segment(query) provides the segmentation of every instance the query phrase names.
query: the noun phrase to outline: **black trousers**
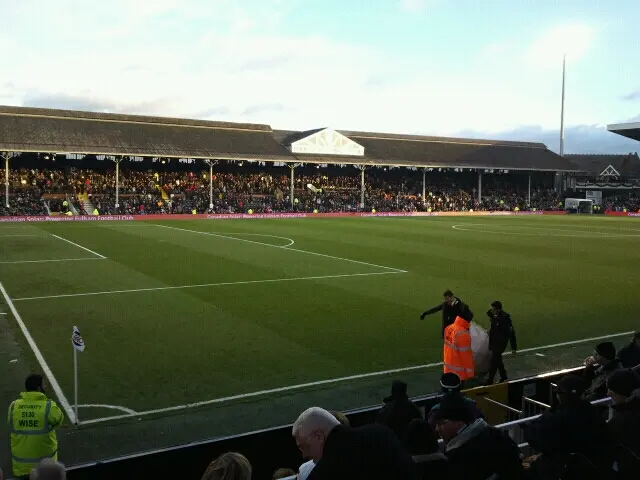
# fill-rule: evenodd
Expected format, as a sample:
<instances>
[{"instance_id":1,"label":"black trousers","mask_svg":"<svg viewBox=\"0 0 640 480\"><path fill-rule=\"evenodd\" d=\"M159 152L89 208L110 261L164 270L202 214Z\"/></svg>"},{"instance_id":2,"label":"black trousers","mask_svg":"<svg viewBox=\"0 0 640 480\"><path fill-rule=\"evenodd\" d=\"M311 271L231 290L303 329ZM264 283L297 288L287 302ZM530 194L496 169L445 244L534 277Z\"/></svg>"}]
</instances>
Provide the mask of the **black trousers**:
<instances>
[{"instance_id":1,"label":"black trousers","mask_svg":"<svg viewBox=\"0 0 640 480\"><path fill-rule=\"evenodd\" d=\"M503 356L503 352L498 350L492 351L490 363L490 367L488 377L488 381L493 382L494 379L497 372L500 374L500 379L507 379L507 373L504 364L502 354Z\"/></svg>"}]
</instances>

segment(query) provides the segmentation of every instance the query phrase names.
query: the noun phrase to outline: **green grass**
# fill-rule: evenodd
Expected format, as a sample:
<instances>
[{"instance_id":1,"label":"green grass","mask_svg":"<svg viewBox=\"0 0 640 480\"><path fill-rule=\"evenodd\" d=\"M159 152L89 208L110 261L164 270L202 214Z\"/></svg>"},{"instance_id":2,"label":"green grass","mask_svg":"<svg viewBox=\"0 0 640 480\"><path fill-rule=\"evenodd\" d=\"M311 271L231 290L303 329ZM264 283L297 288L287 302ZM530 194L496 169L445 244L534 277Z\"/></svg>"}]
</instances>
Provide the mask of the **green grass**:
<instances>
[{"instance_id":1,"label":"green grass","mask_svg":"<svg viewBox=\"0 0 640 480\"><path fill-rule=\"evenodd\" d=\"M0 225L0 262L93 257L90 253L50 235L55 234L104 255L108 259L43 263L0 263L0 278L69 400L73 393L71 328L78 325L88 347L79 360L80 403L119 405L142 411L307 382L441 361L440 314L419 322L419 313L441 301L441 293L449 287L470 305L480 323L487 326L485 313L491 300L501 299L514 320L521 349L637 329L638 289L640 258L640 223L628 218L539 217L403 218L189 221L161 222L166 226L205 232L222 232L233 239L159 227L146 222L54 223ZM31 297L206 284L228 283L224 285L26 300ZM366 275L258 283L265 280L354 274ZM408 271L403 273L344 260L351 259ZM109 415L102 410L83 413L84 417ZM289 249L257 244L284 245L296 241Z\"/></svg>"}]
</instances>

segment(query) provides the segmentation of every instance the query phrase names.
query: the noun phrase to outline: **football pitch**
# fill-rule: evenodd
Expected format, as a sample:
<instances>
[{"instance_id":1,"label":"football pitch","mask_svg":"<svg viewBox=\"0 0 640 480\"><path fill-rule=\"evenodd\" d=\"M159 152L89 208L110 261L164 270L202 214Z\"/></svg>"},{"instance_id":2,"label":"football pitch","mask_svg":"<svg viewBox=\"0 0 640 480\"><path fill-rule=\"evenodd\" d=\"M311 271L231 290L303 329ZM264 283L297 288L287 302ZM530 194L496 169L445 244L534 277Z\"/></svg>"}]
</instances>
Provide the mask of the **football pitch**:
<instances>
[{"instance_id":1,"label":"football pitch","mask_svg":"<svg viewBox=\"0 0 640 480\"><path fill-rule=\"evenodd\" d=\"M638 328L640 247L640 223L633 219L567 216L513 217L337 218L254 220L0 223L0 313L8 319L12 334L22 347L23 359L35 371L49 370L59 385L56 393L73 404L73 371L72 326L78 326L87 347L78 357L80 420L98 423L112 417L169 412L290 391L352 383L364 378L378 378L386 384L390 375L441 367L440 314L419 321L420 313L442 301L442 292L449 288L471 306L481 326L489 325L485 313L491 301L500 299L513 317L521 351L535 352L592 338L610 336L618 343L626 340L622 334Z\"/></svg>"}]
</instances>

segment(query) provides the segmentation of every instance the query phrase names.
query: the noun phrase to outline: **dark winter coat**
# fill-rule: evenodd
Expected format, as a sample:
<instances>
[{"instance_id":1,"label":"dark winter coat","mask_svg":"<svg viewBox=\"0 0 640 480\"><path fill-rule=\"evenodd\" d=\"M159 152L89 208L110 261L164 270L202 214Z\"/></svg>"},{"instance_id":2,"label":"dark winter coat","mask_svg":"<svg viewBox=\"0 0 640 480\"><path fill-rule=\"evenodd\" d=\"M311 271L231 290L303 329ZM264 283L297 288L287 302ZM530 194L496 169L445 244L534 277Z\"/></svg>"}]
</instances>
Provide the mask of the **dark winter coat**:
<instances>
[{"instance_id":1,"label":"dark winter coat","mask_svg":"<svg viewBox=\"0 0 640 480\"><path fill-rule=\"evenodd\" d=\"M487 313L491 321L489 332L489 348L494 352L503 353L506 349L509 342L511 346L511 350L517 350L517 341L515 332L510 315L507 312L501 311L495 316L490 310Z\"/></svg>"},{"instance_id":2,"label":"dark winter coat","mask_svg":"<svg viewBox=\"0 0 640 480\"><path fill-rule=\"evenodd\" d=\"M459 392L453 392L444 395L457 395L462 396L464 401L468 405L469 412L474 421L478 419L484 418L484 416L478 407L475 401L469 398L464 396ZM440 403L436 403L427 414L427 420L432 429L435 431L436 426L438 419L438 413L440 409ZM445 397L443 396L441 400Z\"/></svg>"},{"instance_id":3,"label":"dark winter coat","mask_svg":"<svg viewBox=\"0 0 640 480\"><path fill-rule=\"evenodd\" d=\"M384 425L394 431L399 439L403 439L409 423L414 419L423 419L422 414L419 408L407 397L401 397L393 399L384 406L378 413L376 422Z\"/></svg>"},{"instance_id":4,"label":"dark winter coat","mask_svg":"<svg viewBox=\"0 0 640 480\"><path fill-rule=\"evenodd\" d=\"M444 331L446 327L454 323L457 316L459 316L470 322L472 321L474 316L469 307L469 306L462 302L458 297L454 297L454 301L452 306L445 302L424 312L421 316L421 319L428 315L430 315L439 311L442 311L442 337L444 337Z\"/></svg>"},{"instance_id":5,"label":"dark winter coat","mask_svg":"<svg viewBox=\"0 0 640 480\"><path fill-rule=\"evenodd\" d=\"M485 480L489 478L496 480L517 480L524 477L524 473L519 448L509 436L490 426L482 419L478 419L463 430L452 440L446 445L445 454L448 458L451 474L451 478L469 480Z\"/></svg>"},{"instance_id":6,"label":"dark winter coat","mask_svg":"<svg viewBox=\"0 0 640 480\"><path fill-rule=\"evenodd\" d=\"M590 381L590 385L589 387L582 396L586 400L593 401L607 397L607 381L610 375L622 368L620 362L614 360L604 365L595 367L591 366L586 367L584 373L586 381Z\"/></svg>"},{"instance_id":7,"label":"dark winter coat","mask_svg":"<svg viewBox=\"0 0 640 480\"><path fill-rule=\"evenodd\" d=\"M450 475L450 468L448 460L444 454L437 452L437 453L418 455L414 455L413 458L416 466L420 480L454 480Z\"/></svg>"},{"instance_id":8,"label":"dark winter coat","mask_svg":"<svg viewBox=\"0 0 640 480\"><path fill-rule=\"evenodd\" d=\"M556 468L560 468L571 453L582 454L593 463L597 465L603 465L610 461L613 446L607 425L600 410L584 399L576 399L575 403L565 404L560 404L543 414L528 426L524 427L525 439L534 450L542 454L545 462L555 464Z\"/></svg>"},{"instance_id":9,"label":"dark winter coat","mask_svg":"<svg viewBox=\"0 0 640 480\"><path fill-rule=\"evenodd\" d=\"M640 457L640 389L634 391L630 397L623 403L611 406L611 417L608 423L614 445L622 444L628 448Z\"/></svg>"},{"instance_id":10,"label":"dark winter coat","mask_svg":"<svg viewBox=\"0 0 640 480\"><path fill-rule=\"evenodd\" d=\"M308 480L384 480L395 479L418 480L417 470L412 458L405 451L400 441L390 429L384 426L373 424L355 428L351 428L340 425L334 427L325 440L322 457L310 473Z\"/></svg>"},{"instance_id":11,"label":"dark winter coat","mask_svg":"<svg viewBox=\"0 0 640 480\"><path fill-rule=\"evenodd\" d=\"M618 358L620 362L624 368L633 368L640 365L640 346L634 341L633 341L621 349L618 354Z\"/></svg>"}]
</instances>

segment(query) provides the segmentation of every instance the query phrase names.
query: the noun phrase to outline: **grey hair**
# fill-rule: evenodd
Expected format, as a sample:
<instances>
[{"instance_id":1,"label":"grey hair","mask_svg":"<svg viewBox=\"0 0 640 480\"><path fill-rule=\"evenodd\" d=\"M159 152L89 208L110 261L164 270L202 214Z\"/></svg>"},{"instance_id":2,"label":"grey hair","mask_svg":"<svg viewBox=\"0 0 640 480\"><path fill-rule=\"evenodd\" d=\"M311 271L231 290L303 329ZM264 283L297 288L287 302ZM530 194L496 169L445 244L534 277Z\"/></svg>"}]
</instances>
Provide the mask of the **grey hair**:
<instances>
[{"instance_id":1,"label":"grey hair","mask_svg":"<svg viewBox=\"0 0 640 480\"><path fill-rule=\"evenodd\" d=\"M295 422L292 429L292 435L307 435L316 430L320 430L327 434L340 423L332 413L320 407L311 407L301 413Z\"/></svg>"},{"instance_id":2,"label":"grey hair","mask_svg":"<svg viewBox=\"0 0 640 480\"><path fill-rule=\"evenodd\" d=\"M64 465L50 458L47 458L42 460L32 472L30 478L33 480L66 480L66 471Z\"/></svg>"}]
</instances>

